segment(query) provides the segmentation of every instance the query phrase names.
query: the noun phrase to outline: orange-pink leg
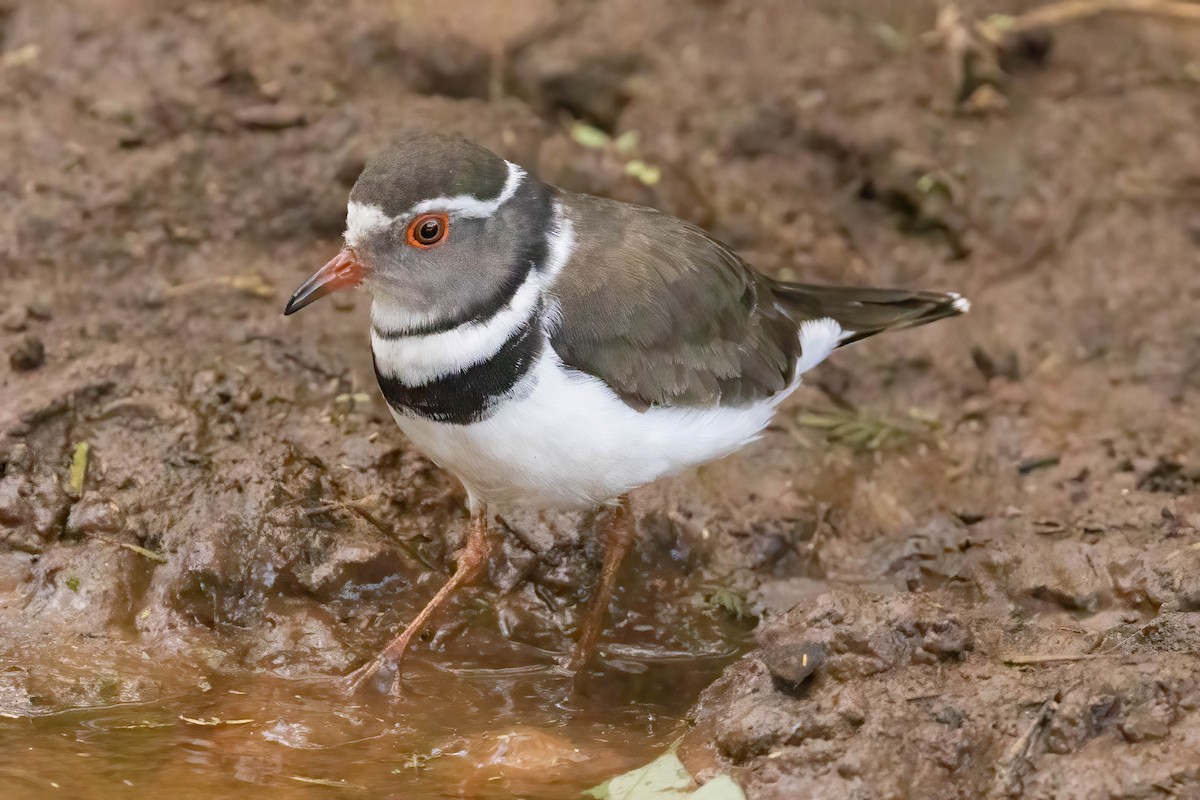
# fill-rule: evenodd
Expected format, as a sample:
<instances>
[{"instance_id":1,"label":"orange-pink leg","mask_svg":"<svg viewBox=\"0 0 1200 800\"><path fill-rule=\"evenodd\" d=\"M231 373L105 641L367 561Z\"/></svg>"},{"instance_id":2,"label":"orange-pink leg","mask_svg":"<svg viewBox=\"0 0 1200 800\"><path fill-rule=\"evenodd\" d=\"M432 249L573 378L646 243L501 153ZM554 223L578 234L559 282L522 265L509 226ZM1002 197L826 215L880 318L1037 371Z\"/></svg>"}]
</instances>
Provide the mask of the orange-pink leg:
<instances>
[{"instance_id":1,"label":"orange-pink leg","mask_svg":"<svg viewBox=\"0 0 1200 800\"><path fill-rule=\"evenodd\" d=\"M602 568L585 617L575 651L569 667L574 671L582 670L593 654L598 634L607 616L614 582L620 566L631 546L634 534L633 521L628 496L623 496L616 507L603 512L598 521L605 548Z\"/></svg>"},{"instance_id":2,"label":"orange-pink leg","mask_svg":"<svg viewBox=\"0 0 1200 800\"><path fill-rule=\"evenodd\" d=\"M374 659L348 676L350 689L355 690L367 684L385 664L391 663L395 671L391 689L393 694L400 694L401 663L412 639L420 634L435 612L459 589L475 581L486 568L491 544L488 528L487 513L484 509L474 513L470 519L466 544L458 556L455 572L405 629Z\"/></svg>"}]
</instances>

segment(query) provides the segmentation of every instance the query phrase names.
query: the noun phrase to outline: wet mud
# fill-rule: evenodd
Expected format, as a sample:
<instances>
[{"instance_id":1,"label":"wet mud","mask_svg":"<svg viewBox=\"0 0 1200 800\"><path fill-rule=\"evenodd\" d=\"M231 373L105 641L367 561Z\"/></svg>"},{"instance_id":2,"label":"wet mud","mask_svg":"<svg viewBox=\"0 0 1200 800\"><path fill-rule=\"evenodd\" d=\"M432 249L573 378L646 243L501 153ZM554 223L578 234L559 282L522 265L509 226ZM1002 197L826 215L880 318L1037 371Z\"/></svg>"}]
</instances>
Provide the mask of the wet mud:
<instances>
[{"instance_id":1,"label":"wet mud","mask_svg":"<svg viewBox=\"0 0 1200 800\"><path fill-rule=\"evenodd\" d=\"M211 795L565 797L649 760L681 736L679 756L698 778L729 772L752 797L1142 797L1200 795L1200 138L1200 29L1153 18L1111 17L1062 26L1005 53L1002 82L966 70L930 3L719 0L199 4L134 0L46 3L0 1L0 783L5 797ZM760 442L737 455L634 496L640 542L622 572L599 661L577 687L558 673L601 555L582 516L505 516L503 550L482 590L463 596L407 661L404 697L342 696L337 680L373 655L444 581L465 526L462 489L403 440L377 394L368 354L365 297L348 295L286 320L279 313L289 292L337 249L347 191L368 152L412 128L466 134L565 187L648 204L701 223L775 277L958 290L974 301L971 316L854 346L815 371ZM968 18L1024 11L1029 3L962 3Z\"/></svg>"}]
</instances>

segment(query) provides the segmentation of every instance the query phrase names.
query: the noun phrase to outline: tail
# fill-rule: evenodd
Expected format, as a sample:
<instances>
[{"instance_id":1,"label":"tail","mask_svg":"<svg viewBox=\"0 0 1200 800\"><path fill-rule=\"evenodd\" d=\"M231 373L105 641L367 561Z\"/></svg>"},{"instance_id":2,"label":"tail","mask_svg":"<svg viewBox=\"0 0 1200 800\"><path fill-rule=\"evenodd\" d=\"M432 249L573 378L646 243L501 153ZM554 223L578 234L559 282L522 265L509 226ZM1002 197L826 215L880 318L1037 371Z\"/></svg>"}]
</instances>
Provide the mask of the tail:
<instances>
[{"instance_id":1,"label":"tail","mask_svg":"<svg viewBox=\"0 0 1200 800\"><path fill-rule=\"evenodd\" d=\"M843 330L838 346L853 343L885 331L909 328L967 313L971 302L957 293L941 293L907 290L846 287L774 282L772 288L778 300L787 310L807 319L833 319Z\"/></svg>"}]
</instances>

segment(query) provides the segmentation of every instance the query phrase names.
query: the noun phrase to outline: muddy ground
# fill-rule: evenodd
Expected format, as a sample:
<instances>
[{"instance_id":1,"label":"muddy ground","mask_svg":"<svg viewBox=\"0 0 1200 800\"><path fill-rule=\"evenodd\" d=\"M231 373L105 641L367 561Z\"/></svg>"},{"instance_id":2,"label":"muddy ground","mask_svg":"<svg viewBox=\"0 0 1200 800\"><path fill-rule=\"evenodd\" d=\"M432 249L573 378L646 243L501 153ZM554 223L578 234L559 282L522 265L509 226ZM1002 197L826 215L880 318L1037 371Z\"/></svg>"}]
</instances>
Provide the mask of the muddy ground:
<instances>
[{"instance_id":1,"label":"muddy ground","mask_svg":"<svg viewBox=\"0 0 1200 800\"><path fill-rule=\"evenodd\" d=\"M937 8L929 2L749 0L183 3L152 0L3 1L0 5L0 707L0 778L6 796L128 796L137 791L220 797L271 786L278 796L564 796L647 760L684 732L680 756L698 778L730 772L751 797L1200 797L1200 27L1132 17L1086 21L1023 41L1005 55L1003 80L962 103L956 61L930 37ZM292 289L337 250L347 189L367 153L410 127L464 133L566 187L655 205L703 224L777 277L960 290L975 302L970 317L863 343L820 367L763 440L743 453L635 497L642 541L623 573L591 686L574 693L552 674L599 562L584 519L513 517L489 584L414 652L406 697L344 700L334 681L373 654L443 581L465 520L461 488L411 448L387 416L370 371L363 296L348 296L285 320L279 311ZM1020 12L1032 4L979 2L963 13ZM809 676L794 668L800 653L820 663ZM622 144L578 133L581 120Z\"/></svg>"}]
</instances>

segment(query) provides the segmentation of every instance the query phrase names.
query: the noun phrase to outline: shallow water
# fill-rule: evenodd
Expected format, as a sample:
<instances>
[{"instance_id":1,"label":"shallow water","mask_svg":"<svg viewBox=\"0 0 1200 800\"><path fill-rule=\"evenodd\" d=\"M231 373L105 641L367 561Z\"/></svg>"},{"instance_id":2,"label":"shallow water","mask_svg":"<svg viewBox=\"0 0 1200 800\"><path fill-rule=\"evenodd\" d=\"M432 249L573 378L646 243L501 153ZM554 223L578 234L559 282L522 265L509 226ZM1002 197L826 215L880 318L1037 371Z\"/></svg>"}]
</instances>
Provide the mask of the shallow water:
<instances>
[{"instance_id":1,"label":"shallow water","mask_svg":"<svg viewBox=\"0 0 1200 800\"><path fill-rule=\"evenodd\" d=\"M451 640L444 652L418 651L406 660L402 696L393 698L373 691L349 697L332 677L286 678L262 672L216 673L200 679L195 687L154 702L71 708L51 702L41 715L0 719L0 796L9 799L55 796L96 798L171 797L175 798L250 797L267 790L277 797L566 797L653 759L682 732L684 715L699 693L739 651L747 627L683 603L685 613L663 629L647 623L652 608L629 616L618 641L609 641L602 666L575 680L556 669L556 654L506 640L495 630L473 625ZM42 667L41 683L102 680L101 673L80 671L80 655L64 642L64 660ZM121 671L137 671L140 680L177 686L178 667L143 656L141 664L126 662ZM27 662L22 671L39 671Z\"/></svg>"},{"instance_id":2,"label":"shallow water","mask_svg":"<svg viewBox=\"0 0 1200 800\"><path fill-rule=\"evenodd\" d=\"M681 718L695 697L727 661L727 657L639 662L643 673L605 671L574 692L571 680L548 669L480 670L460 663L410 669L402 698L347 698L332 686L257 675L228 676L213 682L210 689L160 702L52 712L40 717L0 720L0 780L6 798L43 797L56 788L65 797L122 798L169 794L175 797L250 796L265 788L282 797L305 797L333 789L345 796L398 797L565 797L653 758L681 730Z\"/></svg>"}]
</instances>

